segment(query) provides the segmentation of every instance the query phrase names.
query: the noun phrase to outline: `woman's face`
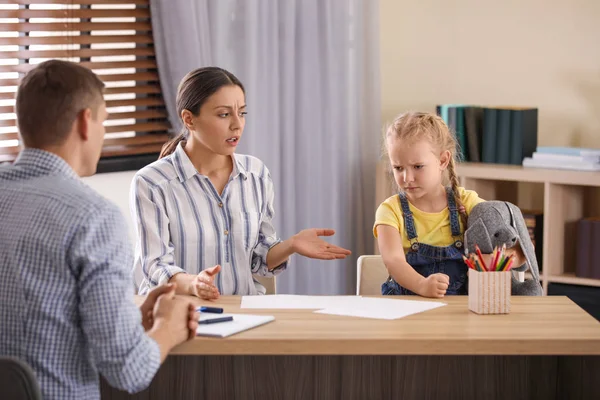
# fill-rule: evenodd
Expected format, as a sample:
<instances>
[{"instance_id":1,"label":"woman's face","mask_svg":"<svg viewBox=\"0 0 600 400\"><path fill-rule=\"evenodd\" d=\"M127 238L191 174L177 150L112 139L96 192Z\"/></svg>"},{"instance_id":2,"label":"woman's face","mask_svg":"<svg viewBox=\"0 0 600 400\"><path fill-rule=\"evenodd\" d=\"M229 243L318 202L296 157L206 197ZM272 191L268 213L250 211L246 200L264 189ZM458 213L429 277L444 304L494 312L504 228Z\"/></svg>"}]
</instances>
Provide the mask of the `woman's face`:
<instances>
[{"instance_id":1,"label":"woman's face","mask_svg":"<svg viewBox=\"0 0 600 400\"><path fill-rule=\"evenodd\" d=\"M194 116L187 110L182 111L182 119L192 135L190 139L217 154L224 155L231 155L235 150L241 138L245 124L246 106L244 93L240 87L235 85L228 85L221 88L206 100L201 107L198 115Z\"/></svg>"}]
</instances>

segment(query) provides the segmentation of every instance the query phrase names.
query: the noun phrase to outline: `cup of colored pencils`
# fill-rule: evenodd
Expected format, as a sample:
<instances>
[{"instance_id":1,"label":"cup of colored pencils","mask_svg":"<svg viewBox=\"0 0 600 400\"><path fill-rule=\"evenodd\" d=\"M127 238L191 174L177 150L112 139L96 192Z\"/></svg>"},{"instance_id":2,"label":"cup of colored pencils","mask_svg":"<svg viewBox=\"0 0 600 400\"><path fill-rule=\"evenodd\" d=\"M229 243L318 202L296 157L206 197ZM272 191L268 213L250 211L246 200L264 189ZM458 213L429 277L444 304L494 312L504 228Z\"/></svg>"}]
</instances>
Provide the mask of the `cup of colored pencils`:
<instances>
[{"instance_id":1,"label":"cup of colored pencils","mask_svg":"<svg viewBox=\"0 0 600 400\"><path fill-rule=\"evenodd\" d=\"M476 253L470 253L468 257L463 256L464 261L469 268L468 298L469 310L479 314L506 314L510 312L511 280L511 269L513 262L513 255L507 255L505 245L501 248L495 248L486 263L485 259L478 246L475 246Z\"/></svg>"}]
</instances>

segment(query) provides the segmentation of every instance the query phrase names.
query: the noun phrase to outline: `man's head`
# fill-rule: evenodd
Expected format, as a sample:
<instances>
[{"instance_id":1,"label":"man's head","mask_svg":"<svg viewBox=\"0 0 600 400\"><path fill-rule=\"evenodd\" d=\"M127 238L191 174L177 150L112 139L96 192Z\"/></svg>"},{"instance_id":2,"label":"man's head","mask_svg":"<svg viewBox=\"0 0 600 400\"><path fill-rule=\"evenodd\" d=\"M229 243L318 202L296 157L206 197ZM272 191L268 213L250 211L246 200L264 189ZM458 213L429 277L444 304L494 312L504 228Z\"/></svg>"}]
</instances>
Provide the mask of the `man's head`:
<instances>
[{"instance_id":1,"label":"man's head","mask_svg":"<svg viewBox=\"0 0 600 400\"><path fill-rule=\"evenodd\" d=\"M101 152L105 131L103 124L107 116L103 94L104 84L91 70L71 62L56 60L51 60L39 64L25 76L19 86L16 97L17 124L24 147L37 148L55 152L67 160L81 176L85 176L94 174Z\"/></svg>"}]
</instances>

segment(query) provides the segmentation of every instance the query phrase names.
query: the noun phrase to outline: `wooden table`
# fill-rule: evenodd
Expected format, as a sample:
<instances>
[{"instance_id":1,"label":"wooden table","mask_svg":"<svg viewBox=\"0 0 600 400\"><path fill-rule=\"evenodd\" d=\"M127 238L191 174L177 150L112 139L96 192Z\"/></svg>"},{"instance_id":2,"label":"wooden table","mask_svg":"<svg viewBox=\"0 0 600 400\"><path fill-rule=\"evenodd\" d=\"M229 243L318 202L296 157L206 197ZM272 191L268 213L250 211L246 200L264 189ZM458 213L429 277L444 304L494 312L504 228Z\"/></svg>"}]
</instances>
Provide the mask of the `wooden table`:
<instances>
[{"instance_id":1,"label":"wooden table","mask_svg":"<svg viewBox=\"0 0 600 400\"><path fill-rule=\"evenodd\" d=\"M600 399L600 324L566 297L513 297L511 313L507 315L478 315L468 311L466 296L445 297L446 306L396 320L378 320L316 314L309 310L240 310L240 297L225 296L213 304L225 308L225 312L275 315L275 322L224 339L196 338L174 349L148 389L134 396L128 396L102 383L102 399L458 399Z\"/></svg>"}]
</instances>

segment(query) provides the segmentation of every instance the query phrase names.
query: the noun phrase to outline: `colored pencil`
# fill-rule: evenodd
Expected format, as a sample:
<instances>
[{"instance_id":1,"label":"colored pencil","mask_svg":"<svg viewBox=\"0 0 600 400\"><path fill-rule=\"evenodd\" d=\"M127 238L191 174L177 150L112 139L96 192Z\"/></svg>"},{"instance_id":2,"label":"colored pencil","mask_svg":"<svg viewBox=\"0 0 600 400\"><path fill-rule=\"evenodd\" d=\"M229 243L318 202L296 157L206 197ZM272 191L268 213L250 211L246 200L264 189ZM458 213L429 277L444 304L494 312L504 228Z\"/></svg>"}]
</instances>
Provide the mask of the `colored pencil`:
<instances>
[{"instance_id":1,"label":"colored pencil","mask_svg":"<svg viewBox=\"0 0 600 400\"><path fill-rule=\"evenodd\" d=\"M483 255L478 245L475 245L475 253L470 253L468 257L462 256L465 263L470 268L480 272L487 272L494 271L498 272L503 271L509 271L514 263L514 254L508 255L506 253L506 245L504 245L500 248L498 247L494 248L489 261L489 265L485 263Z\"/></svg>"},{"instance_id":2,"label":"colored pencil","mask_svg":"<svg viewBox=\"0 0 600 400\"><path fill-rule=\"evenodd\" d=\"M485 263L483 259L483 256L480 249L478 245L475 245L476 251L479 258L481 262L481 265L485 272L486 270L487 272L487 268Z\"/></svg>"},{"instance_id":3,"label":"colored pencil","mask_svg":"<svg viewBox=\"0 0 600 400\"><path fill-rule=\"evenodd\" d=\"M500 254L500 250L496 247L497 248L494 248L492 259L492 263L490 266L489 270L492 271L496 271L499 258Z\"/></svg>"},{"instance_id":4,"label":"colored pencil","mask_svg":"<svg viewBox=\"0 0 600 400\"><path fill-rule=\"evenodd\" d=\"M473 265L469 259L467 259L464 255L462 256L464 261L470 269L472 269L476 270L475 266Z\"/></svg>"},{"instance_id":5,"label":"colored pencil","mask_svg":"<svg viewBox=\"0 0 600 400\"><path fill-rule=\"evenodd\" d=\"M502 254L499 261L497 263L495 271L501 271L501 267L503 264L506 258L507 257L503 254Z\"/></svg>"},{"instance_id":6,"label":"colored pencil","mask_svg":"<svg viewBox=\"0 0 600 400\"><path fill-rule=\"evenodd\" d=\"M479 260L476 259L475 262L476 267L477 265L477 270L481 272L485 272L484 268L481 265L479 261Z\"/></svg>"},{"instance_id":7,"label":"colored pencil","mask_svg":"<svg viewBox=\"0 0 600 400\"><path fill-rule=\"evenodd\" d=\"M512 262L513 255L509 255L505 260L500 269L502 271L506 271L509 264L509 263L513 263Z\"/></svg>"},{"instance_id":8,"label":"colored pencil","mask_svg":"<svg viewBox=\"0 0 600 400\"><path fill-rule=\"evenodd\" d=\"M511 268L513 263L513 259L511 258L508 262L506 266L504 267L503 271L509 271Z\"/></svg>"}]
</instances>

